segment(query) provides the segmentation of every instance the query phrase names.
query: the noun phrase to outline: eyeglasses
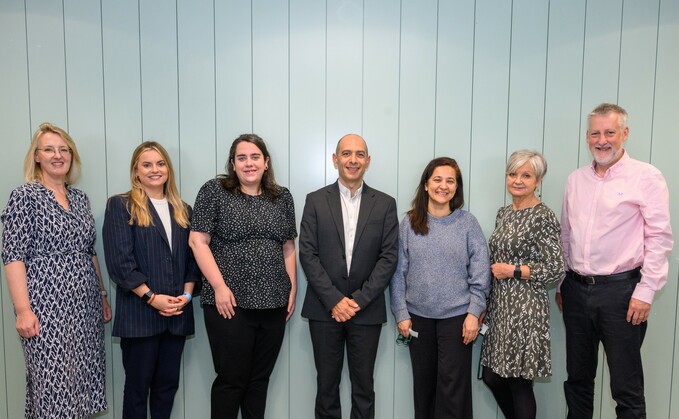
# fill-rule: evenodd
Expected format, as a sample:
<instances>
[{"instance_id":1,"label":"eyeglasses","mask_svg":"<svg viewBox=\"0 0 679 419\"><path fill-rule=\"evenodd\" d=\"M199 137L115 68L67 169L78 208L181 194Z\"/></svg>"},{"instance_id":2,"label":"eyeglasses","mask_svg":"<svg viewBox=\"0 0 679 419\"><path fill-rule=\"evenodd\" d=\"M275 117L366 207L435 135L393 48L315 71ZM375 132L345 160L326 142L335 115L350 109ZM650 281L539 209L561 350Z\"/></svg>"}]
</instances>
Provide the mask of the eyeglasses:
<instances>
[{"instance_id":1,"label":"eyeglasses","mask_svg":"<svg viewBox=\"0 0 679 419\"><path fill-rule=\"evenodd\" d=\"M70 148L64 147L55 148L53 147L47 147L43 148L38 148L35 150L41 151L47 155L48 156L54 156L57 152L61 155L67 156L71 154L72 150Z\"/></svg>"},{"instance_id":2,"label":"eyeglasses","mask_svg":"<svg viewBox=\"0 0 679 419\"><path fill-rule=\"evenodd\" d=\"M399 334L397 335L396 341L397 345L403 346L407 346L411 343L412 339L412 336L404 337L403 335Z\"/></svg>"}]
</instances>

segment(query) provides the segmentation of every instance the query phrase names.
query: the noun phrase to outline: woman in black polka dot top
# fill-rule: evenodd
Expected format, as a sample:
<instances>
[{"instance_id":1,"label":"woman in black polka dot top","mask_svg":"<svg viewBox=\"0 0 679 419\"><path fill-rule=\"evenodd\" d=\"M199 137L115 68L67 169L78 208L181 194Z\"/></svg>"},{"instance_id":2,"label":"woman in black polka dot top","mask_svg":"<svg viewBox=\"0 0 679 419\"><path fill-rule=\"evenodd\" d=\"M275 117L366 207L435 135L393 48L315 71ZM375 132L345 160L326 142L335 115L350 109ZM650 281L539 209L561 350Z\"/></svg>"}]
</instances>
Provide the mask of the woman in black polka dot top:
<instances>
[{"instance_id":1,"label":"woman in black polka dot top","mask_svg":"<svg viewBox=\"0 0 679 419\"><path fill-rule=\"evenodd\" d=\"M274 367L283 340L286 322L294 312L296 291L296 254L294 240L297 235L293 199L288 189L276 184L269 153L263 140L255 134L242 134L231 145L226 175L221 175L205 183L200 190L195 202L189 242L204 277L201 301L215 369L217 375L212 385L211 398L211 418L236 418L240 409L243 417L264 418L269 377Z\"/></svg>"}]
</instances>

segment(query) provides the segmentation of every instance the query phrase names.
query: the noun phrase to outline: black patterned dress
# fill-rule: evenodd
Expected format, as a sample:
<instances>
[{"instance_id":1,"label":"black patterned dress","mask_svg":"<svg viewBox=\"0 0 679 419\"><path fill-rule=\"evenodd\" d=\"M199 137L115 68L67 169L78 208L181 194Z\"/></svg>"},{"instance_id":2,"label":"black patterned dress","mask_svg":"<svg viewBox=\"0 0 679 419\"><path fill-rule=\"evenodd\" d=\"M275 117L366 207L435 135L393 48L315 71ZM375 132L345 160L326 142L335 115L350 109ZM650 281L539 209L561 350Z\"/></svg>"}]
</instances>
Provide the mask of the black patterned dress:
<instances>
[{"instance_id":1,"label":"black patterned dress","mask_svg":"<svg viewBox=\"0 0 679 419\"><path fill-rule=\"evenodd\" d=\"M530 266L530 280L519 280L512 278L493 281L485 323L490 327L483 341L481 364L503 377L519 377L530 380L551 375L551 357L549 321L550 304L546 286L561 279L564 269L563 254L560 239L560 225L554 213L544 204L540 203L532 208L513 210L511 205L499 209L496 219L495 229L489 240L490 258L491 264L497 262Z\"/></svg>"},{"instance_id":2,"label":"black patterned dress","mask_svg":"<svg viewBox=\"0 0 679 419\"><path fill-rule=\"evenodd\" d=\"M84 418L107 408L105 396L105 357L102 300L92 257L96 230L88 199L84 192L67 186L68 210L61 207L51 191L38 182L26 184L14 190L1 217L4 226L2 255L4 264L19 260L25 264L30 307L38 318L40 328L39 335L28 339L21 338L26 364L26 418Z\"/></svg>"}]
</instances>

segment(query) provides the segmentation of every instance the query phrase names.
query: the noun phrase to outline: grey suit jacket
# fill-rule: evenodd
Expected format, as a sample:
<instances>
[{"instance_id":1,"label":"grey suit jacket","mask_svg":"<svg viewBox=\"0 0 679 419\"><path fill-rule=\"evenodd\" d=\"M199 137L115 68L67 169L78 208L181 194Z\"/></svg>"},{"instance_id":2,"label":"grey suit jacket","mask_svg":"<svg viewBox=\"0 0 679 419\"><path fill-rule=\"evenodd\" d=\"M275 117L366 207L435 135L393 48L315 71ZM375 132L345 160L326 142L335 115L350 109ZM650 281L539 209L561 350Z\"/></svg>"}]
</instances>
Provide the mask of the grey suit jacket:
<instances>
[{"instance_id":1,"label":"grey suit jacket","mask_svg":"<svg viewBox=\"0 0 679 419\"><path fill-rule=\"evenodd\" d=\"M300 228L299 257L308 282L307 290L301 315L312 320L333 321L330 313L333 307L346 296L355 300L362 309L350 321L360 324L380 324L386 322L386 310L384 292L396 268L398 256L398 223L395 199L364 184L362 193L351 267L347 273L344 231L339 186L336 182L307 195Z\"/></svg>"}]
</instances>

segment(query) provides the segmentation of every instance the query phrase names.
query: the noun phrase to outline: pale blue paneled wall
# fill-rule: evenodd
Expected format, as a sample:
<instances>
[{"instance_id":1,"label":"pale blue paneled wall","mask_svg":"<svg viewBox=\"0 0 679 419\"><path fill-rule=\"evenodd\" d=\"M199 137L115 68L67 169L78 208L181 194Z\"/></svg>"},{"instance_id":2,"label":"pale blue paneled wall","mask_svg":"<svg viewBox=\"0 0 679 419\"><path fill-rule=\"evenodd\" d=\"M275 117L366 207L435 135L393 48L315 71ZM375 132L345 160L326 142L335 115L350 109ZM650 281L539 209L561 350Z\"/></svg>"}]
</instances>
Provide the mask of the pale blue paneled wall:
<instances>
[{"instance_id":1,"label":"pale blue paneled wall","mask_svg":"<svg viewBox=\"0 0 679 419\"><path fill-rule=\"evenodd\" d=\"M543 150L551 167L541 189L544 201L559 214L566 174L589 161L584 135L587 112L602 101L618 102L630 111L631 133L627 148L634 157L653 163L664 172L670 187L675 231L679 231L679 170L676 165L679 97L679 0L353 0L62 0L1 0L0 5L0 200L3 206L11 190L22 182L22 161L30 136L40 122L48 120L67 128L77 142L84 162L81 186L90 196L97 223L101 226L106 197L128 189L129 156L136 145L149 138L161 141L171 153L184 199L191 204L203 182L222 170L230 143L239 133L255 131L269 142L278 181L292 190L299 219L306 194L336 179L330 157L339 136L350 131L364 134L373 158L366 182L396 197L401 215L407 210L423 166L437 154L457 158L465 180L467 208L476 215L487 235L492 231L496 209L506 202L503 171L507 155L519 147ZM677 330L677 254L674 250L669 283L657 296L644 349L649 417L666 418L679 416L679 372L673 368L679 356L674 337ZM315 375L307 324L297 311L291 322L271 384L267 411L270 418L312 418ZM410 363L406 350L395 346L392 319L383 329L376 371L377 415L382 418L410 418L412 414ZM173 418L208 417L209 389L213 374L201 310L197 310L197 333L187 343ZM23 416L23 358L14 325L12 306L4 280L1 291L2 329L0 336L0 419ZM536 382L539 418L566 416L561 384L565 377L564 329L557 309L552 310L554 377ZM109 411L100 417L120 418L123 377L118 339L112 339L107 325L108 385ZM597 418L615 417L603 355L597 382ZM477 418L501 417L491 395L480 381L474 380L474 407ZM348 375L342 381L343 406L348 414ZM307 290L304 275L299 271L299 303ZM473 352L476 363L481 348L477 341Z\"/></svg>"}]
</instances>

